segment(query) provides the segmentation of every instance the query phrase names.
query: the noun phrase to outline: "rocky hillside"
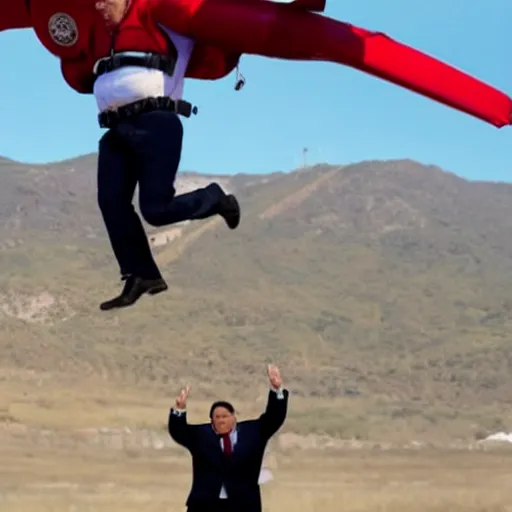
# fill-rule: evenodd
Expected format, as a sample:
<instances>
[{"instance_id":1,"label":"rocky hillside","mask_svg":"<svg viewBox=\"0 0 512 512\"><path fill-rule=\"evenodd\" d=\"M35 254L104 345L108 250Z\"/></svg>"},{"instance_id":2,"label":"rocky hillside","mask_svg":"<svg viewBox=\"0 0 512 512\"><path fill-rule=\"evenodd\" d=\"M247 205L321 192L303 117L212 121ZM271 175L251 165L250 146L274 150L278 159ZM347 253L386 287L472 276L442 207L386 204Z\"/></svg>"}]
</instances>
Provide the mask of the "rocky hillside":
<instances>
[{"instance_id":1,"label":"rocky hillside","mask_svg":"<svg viewBox=\"0 0 512 512\"><path fill-rule=\"evenodd\" d=\"M512 386L512 185L468 182L441 169L409 161L367 162L346 166L320 166L287 174L213 177L182 172L178 184L180 192L218 179L226 188L237 192L244 211L240 229L232 233L216 220L192 223L160 230L147 230L170 287L168 293L142 300L134 308L108 313L99 312L98 303L116 293L120 285L96 204L94 154L74 160L43 166L30 166L0 159L0 368L11 375L31 372L57 382L96 378L102 381L157 390L169 388L186 379L199 383L198 397L209 398L219 386L250 400L265 361L274 360L282 365L295 396L317 401L327 411L330 399L349 403L351 423L364 424L370 418L417 422L423 429L461 414L469 423L494 429L506 424ZM494 403L491 417L485 411Z\"/></svg>"}]
</instances>

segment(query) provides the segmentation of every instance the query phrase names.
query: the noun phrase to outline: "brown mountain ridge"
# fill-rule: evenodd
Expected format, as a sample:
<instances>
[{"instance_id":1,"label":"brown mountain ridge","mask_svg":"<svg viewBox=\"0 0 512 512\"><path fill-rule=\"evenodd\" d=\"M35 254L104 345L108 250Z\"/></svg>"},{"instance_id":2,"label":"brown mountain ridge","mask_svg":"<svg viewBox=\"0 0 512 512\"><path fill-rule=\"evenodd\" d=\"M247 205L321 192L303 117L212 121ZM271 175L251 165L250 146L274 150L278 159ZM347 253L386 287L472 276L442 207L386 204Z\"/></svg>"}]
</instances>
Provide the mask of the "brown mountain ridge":
<instances>
[{"instance_id":1,"label":"brown mountain ridge","mask_svg":"<svg viewBox=\"0 0 512 512\"><path fill-rule=\"evenodd\" d=\"M231 396L250 402L265 383L262 369L269 359L280 363L299 408L290 413L293 428L367 437L384 430L408 429L416 434L450 428L453 435L463 436L507 427L512 394L512 184L471 182L437 168L412 161L371 161L342 166L320 165L294 172L214 177L182 171L178 183L179 192L218 179L227 190L235 190L244 210L240 228L232 233L218 220L191 223L159 230L147 229L171 289L164 295L142 299L136 307L106 315L97 305L121 286L95 202L95 154L72 160L35 166L0 159L0 348L0 374L12 394L24 388L28 374L53 388L83 386L117 386L171 397L185 380L195 382L197 399L207 399L229 390Z\"/></svg>"}]
</instances>

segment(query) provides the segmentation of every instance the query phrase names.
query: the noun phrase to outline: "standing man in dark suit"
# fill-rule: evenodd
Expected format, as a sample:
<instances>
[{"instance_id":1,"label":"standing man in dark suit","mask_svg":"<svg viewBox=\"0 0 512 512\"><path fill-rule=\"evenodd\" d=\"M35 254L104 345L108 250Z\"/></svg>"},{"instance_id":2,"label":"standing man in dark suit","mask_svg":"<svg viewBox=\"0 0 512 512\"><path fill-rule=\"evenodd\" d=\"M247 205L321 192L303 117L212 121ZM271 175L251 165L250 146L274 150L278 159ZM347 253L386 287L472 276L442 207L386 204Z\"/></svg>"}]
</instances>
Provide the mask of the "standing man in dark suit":
<instances>
[{"instance_id":1,"label":"standing man in dark suit","mask_svg":"<svg viewBox=\"0 0 512 512\"><path fill-rule=\"evenodd\" d=\"M176 400L176 406L170 410L168 425L169 434L178 443L183 446L192 454L193 478L192 487L186 503L188 512L262 512L260 488L258 482L262 461L267 443L283 424L286 418L289 392L283 388L278 366L269 365L268 372L270 388L266 411L257 419L238 422L234 408L229 402L220 401L212 404L210 411L210 423L191 425L187 423L186 406L190 388L185 388Z\"/></svg>"}]
</instances>

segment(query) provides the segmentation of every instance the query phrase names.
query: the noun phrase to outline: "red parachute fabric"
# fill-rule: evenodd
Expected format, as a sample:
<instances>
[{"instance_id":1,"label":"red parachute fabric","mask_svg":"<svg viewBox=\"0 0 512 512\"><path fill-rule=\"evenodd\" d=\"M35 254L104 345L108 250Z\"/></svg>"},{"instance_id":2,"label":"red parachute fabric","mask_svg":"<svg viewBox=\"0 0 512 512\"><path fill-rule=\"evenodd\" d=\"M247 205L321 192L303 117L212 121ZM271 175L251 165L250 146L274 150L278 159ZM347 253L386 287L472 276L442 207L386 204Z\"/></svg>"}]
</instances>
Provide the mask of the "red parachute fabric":
<instances>
[{"instance_id":1,"label":"red parachute fabric","mask_svg":"<svg viewBox=\"0 0 512 512\"><path fill-rule=\"evenodd\" d=\"M280 59L310 61L325 61L346 65L398 85L496 126L501 127L512 124L512 99L501 91L441 61L392 39L384 33L366 30L310 11L323 11L324 0L296 0L289 4L276 3L265 0L147 0L156 20L171 29L233 55L251 54Z\"/></svg>"}]
</instances>

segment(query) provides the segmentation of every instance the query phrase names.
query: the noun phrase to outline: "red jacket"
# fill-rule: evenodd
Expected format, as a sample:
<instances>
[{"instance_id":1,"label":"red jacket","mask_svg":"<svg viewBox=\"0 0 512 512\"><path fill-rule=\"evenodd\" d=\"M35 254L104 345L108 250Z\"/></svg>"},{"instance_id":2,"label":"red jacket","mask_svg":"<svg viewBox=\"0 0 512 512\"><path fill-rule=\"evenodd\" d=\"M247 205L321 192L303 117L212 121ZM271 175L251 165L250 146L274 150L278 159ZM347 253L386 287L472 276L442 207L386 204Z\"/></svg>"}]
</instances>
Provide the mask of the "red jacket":
<instances>
[{"instance_id":1,"label":"red jacket","mask_svg":"<svg viewBox=\"0 0 512 512\"><path fill-rule=\"evenodd\" d=\"M90 94L93 90L93 66L98 59L109 55L111 51L142 51L166 54L173 50L159 25L164 25L155 13L155 5L149 0L133 0L121 24L117 27L115 36L101 13L96 7L96 0L6 0L7 6L0 8L0 30L16 28L33 28L38 38L47 50L60 59L62 74L69 86L81 93ZM196 43L186 75L190 78L207 79L218 79L231 72L237 65L240 55L226 52L215 47L200 43Z\"/></svg>"},{"instance_id":2,"label":"red jacket","mask_svg":"<svg viewBox=\"0 0 512 512\"><path fill-rule=\"evenodd\" d=\"M295 0L290 3L252 0L132 0L132 4L120 27L114 50L169 52L159 25L193 39L196 43L186 75L190 78L215 79L226 76L237 64L241 54L252 54L281 59L331 62L354 68L405 88L500 127L512 124L512 99L507 94L456 68L396 40L381 32L371 31L321 15L325 0ZM82 93L92 93L92 71L95 61L110 54L112 38L105 21L97 10L95 0L0 0L0 29L32 26L46 48L61 59L63 74L70 86ZM24 5L26 1L31 3L30 19Z\"/></svg>"}]
</instances>

